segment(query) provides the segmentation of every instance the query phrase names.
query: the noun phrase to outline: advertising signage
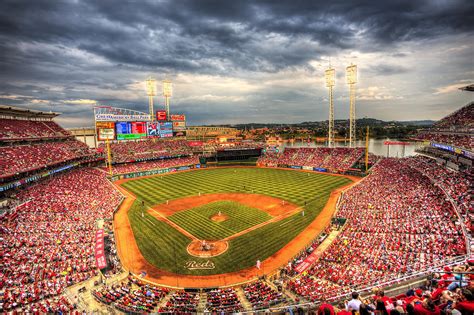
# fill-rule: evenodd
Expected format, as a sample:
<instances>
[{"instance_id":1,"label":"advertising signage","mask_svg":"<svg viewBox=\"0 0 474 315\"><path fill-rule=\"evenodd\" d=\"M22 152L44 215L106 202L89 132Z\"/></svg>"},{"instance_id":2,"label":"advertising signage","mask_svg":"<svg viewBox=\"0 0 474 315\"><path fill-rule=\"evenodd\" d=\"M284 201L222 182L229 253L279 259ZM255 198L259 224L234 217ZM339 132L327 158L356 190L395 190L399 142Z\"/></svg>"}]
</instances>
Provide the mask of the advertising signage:
<instances>
[{"instance_id":1,"label":"advertising signage","mask_svg":"<svg viewBox=\"0 0 474 315\"><path fill-rule=\"evenodd\" d=\"M150 115L144 114L128 114L130 115L124 114L108 114L98 113L100 114L95 114L95 120L98 121L113 121L111 122L118 121L149 121L150 119Z\"/></svg>"},{"instance_id":2,"label":"advertising signage","mask_svg":"<svg viewBox=\"0 0 474 315\"><path fill-rule=\"evenodd\" d=\"M159 133L161 138L165 138L172 137L173 135L173 126L172 122L160 122L159 125L159 129L160 127Z\"/></svg>"},{"instance_id":3,"label":"advertising signage","mask_svg":"<svg viewBox=\"0 0 474 315\"><path fill-rule=\"evenodd\" d=\"M96 122L96 127L98 140L101 141L110 140L114 140L115 138L115 123L113 122Z\"/></svg>"},{"instance_id":4,"label":"advertising signage","mask_svg":"<svg viewBox=\"0 0 474 315\"><path fill-rule=\"evenodd\" d=\"M186 119L185 115L181 114L174 114L170 115L170 120L173 121L185 121Z\"/></svg>"},{"instance_id":5,"label":"advertising signage","mask_svg":"<svg viewBox=\"0 0 474 315\"><path fill-rule=\"evenodd\" d=\"M166 111L164 110L160 110L156 111L156 117L157 121L166 121L167 119Z\"/></svg>"}]
</instances>

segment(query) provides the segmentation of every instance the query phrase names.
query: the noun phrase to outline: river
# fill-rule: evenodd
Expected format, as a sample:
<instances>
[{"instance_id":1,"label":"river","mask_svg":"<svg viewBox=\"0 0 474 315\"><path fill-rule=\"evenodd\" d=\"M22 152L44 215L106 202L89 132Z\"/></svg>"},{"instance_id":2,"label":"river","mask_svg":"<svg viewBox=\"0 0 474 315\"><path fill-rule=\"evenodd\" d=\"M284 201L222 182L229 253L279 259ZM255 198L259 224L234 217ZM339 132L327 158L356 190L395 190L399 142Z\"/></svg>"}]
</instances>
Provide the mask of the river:
<instances>
[{"instance_id":1,"label":"river","mask_svg":"<svg viewBox=\"0 0 474 315\"><path fill-rule=\"evenodd\" d=\"M376 155L384 156L397 157L401 157L412 156L416 154L415 149L421 145L416 143L412 143L405 145L391 145L389 146L384 144L385 141L400 141L396 139L369 139L369 152L370 152ZM295 143L284 143L280 144L280 147L318 147L325 146L325 144L321 143L312 142L308 143L304 141L293 142ZM365 141L356 141L356 147L365 147ZM343 142L336 142L336 147L344 147L349 145Z\"/></svg>"}]
</instances>

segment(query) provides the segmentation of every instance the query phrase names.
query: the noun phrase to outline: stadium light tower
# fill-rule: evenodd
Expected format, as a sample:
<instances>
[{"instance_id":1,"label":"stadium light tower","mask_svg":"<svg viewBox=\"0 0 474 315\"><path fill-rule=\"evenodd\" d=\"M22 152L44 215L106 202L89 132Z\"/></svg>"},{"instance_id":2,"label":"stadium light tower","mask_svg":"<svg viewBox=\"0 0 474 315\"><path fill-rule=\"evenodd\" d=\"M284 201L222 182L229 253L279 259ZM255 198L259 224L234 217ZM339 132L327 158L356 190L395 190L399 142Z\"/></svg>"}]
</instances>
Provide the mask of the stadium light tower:
<instances>
[{"instance_id":1,"label":"stadium light tower","mask_svg":"<svg viewBox=\"0 0 474 315\"><path fill-rule=\"evenodd\" d=\"M169 99L172 95L172 84L170 80L164 80L163 83L163 95L165 98L165 106L167 119L168 121L170 116Z\"/></svg>"},{"instance_id":2,"label":"stadium light tower","mask_svg":"<svg viewBox=\"0 0 474 315\"><path fill-rule=\"evenodd\" d=\"M334 125L334 115L333 92L333 88L335 84L335 69L330 66L329 67L325 72L326 87L330 88L329 89L329 118L328 141L328 147L334 147L335 136Z\"/></svg>"},{"instance_id":3,"label":"stadium light tower","mask_svg":"<svg viewBox=\"0 0 474 315\"><path fill-rule=\"evenodd\" d=\"M349 137L350 147L355 147L356 135L356 121L355 104L356 94L355 85L357 82L357 66L352 64L346 68L346 77L347 83L350 88L350 126Z\"/></svg>"},{"instance_id":4,"label":"stadium light tower","mask_svg":"<svg viewBox=\"0 0 474 315\"><path fill-rule=\"evenodd\" d=\"M147 94L149 98L149 112L151 120L152 121L154 121L154 111L153 98L156 94L156 80L150 77L146 80L146 88Z\"/></svg>"}]
</instances>

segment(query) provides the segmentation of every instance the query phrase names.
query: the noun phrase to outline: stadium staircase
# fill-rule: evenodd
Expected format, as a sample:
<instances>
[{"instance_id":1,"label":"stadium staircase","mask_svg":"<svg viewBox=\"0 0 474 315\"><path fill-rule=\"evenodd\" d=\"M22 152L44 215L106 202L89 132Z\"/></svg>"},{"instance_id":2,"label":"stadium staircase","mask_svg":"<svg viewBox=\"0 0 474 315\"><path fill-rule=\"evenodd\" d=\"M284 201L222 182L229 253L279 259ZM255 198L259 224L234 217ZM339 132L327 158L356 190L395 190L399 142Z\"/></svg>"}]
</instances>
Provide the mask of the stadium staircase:
<instances>
[{"instance_id":1,"label":"stadium staircase","mask_svg":"<svg viewBox=\"0 0 474 315\"><path fill-rule=\"evenodd\" d=\"M207 294L205 293L199 293L200 300L199 301L197 308L196 307L197 314L204 314L205 308L206 310L207 298Z\"/></svg>"},{"instance_id":2,"label":"stadium staircase","mask_svg":"<svg viewBox=\"0 0 474 315\"><path fill-rule=\"evenodd\" d=\"M242 307L246 310L252 310L252 304L248 301L242 288L240 287L235 289L237 295L241 303Z\"/></svg>"},{"instance_id":3,"label":"stadium staircase","mask_svg":"<svg viewBox=\"0 0 474 315\"><path fill-rule=\"evenodd\" d=\"M157 311L162 307L166 306L166 303L170 300L172 295L174 291L170 291L160 302L157 306L155 310Z\"/></svg>"}]
</instances>

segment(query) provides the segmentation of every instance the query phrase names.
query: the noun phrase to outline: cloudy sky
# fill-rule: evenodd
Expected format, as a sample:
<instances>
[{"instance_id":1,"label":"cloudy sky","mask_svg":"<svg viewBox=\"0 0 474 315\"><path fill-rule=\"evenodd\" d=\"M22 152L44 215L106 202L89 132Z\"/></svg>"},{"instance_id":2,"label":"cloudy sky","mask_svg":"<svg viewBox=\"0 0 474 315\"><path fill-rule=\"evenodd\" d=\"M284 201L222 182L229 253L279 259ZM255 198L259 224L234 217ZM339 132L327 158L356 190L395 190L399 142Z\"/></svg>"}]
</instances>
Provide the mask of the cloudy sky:
<instances>
[{"instance_id":1,"label":"cloudy sky","mask_svg":"<svg viewBox=\"0 0 474 315\"><path fill-rule=\"evenodd\" d=\"M474 93L462 92L457 88L474 82L474 24L471 19L474 14L474 2L469 0L325 1L310 0L273 1L207 1L189 0L151 1L65 0L34 1L2 0L0 6L0 104L63 112L58 121L66 127L92 126L92 107L99 104L146 111L148 103L143 82L150 74L160 82L164 79L172 79L174 93L171 103L171 112L186 114L190 124L257 122L294 122L324 120L328 117L328 92L324 85L324 71L330 63L336 68L335 105L335 118L348 117L348 89L344 77L345 67L353 62L359 66L359 83L357 87L357 116L393 120L438 119L474 99ZM154 99L157 108L162 107L164 102L161 95Z\"/></svg>"}]
</instances>

